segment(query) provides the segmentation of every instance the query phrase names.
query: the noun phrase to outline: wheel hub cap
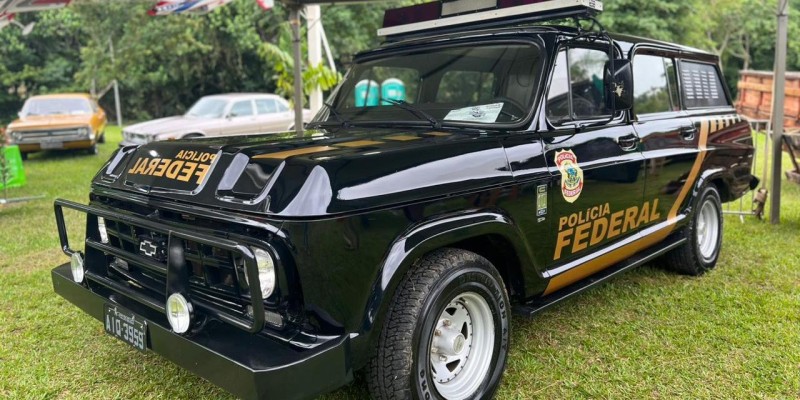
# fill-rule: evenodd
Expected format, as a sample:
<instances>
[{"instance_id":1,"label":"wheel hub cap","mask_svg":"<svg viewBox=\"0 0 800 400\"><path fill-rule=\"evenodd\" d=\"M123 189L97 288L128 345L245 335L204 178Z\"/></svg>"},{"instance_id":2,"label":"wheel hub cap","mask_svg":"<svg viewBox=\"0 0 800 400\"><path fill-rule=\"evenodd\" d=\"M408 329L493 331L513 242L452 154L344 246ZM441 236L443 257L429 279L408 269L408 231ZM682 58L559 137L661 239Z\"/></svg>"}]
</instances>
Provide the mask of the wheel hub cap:
<instances>
[{"instance_id":1,"label":"wheel hub cap","mask_svg":"<svg viewBox=\"0 0 800 400\"><path fill-rule=\"evenodd\" d=\"M494 322L491 310L485 299L476 293L468 292L459 295L449 303L439 317L431 336L431 371L437 391L444 399L462 399L468 397L478 389L489 371L494 350Z\"/></svg>"},{"instance_id":2,"label":"wheel hub cap","mask_svg":"<svg viewBox=\"0 0 800 400\"><path fill-rule=\"evenodd\" d=\"M701 257L707 262L712 260L716 253L720 233L719 229L720 225L719 214L716 206L712 201L708 200L704 202L699 211L696 228L697 234L697 244Z\"/></svg>"}]
</instances>

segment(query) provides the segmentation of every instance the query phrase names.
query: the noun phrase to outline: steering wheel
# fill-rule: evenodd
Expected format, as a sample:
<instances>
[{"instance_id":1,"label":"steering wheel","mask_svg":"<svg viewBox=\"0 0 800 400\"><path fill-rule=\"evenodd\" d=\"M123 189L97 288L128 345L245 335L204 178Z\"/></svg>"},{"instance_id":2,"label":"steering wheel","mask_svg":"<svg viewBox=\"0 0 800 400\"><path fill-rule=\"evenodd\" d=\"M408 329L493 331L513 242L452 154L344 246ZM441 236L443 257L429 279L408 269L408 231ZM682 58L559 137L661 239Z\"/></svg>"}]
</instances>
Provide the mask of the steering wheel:
<instances>
[{"instance_id":1,"label":"steering wheel","mask_svg":"<svg viewBox=\"0 0 800 400\"><path fill-rule=\"evenodd\" d=\"M598 107L594 103L582 96L573 96L573 109L576 116L581 117L586 117L597 116L599 113Z\"/></svg>"},{"instance_id":2,"label":"steering wheel","mask_svg":"<svg viewBox=\"0 0 800 400\"><path fill-rule=\"evenodd\" d=\"M492 101L495 102L504 102L504 109L508 105L510 105L517 110L510 110L512 111L519 111L519 115L524 116L526 113L526 107L516 100L506 96L495 96ZM501 110L501 114L508 116L513 119L520 119L521 117L512 113L512 112Z\"/></svg>"}]
</instances>

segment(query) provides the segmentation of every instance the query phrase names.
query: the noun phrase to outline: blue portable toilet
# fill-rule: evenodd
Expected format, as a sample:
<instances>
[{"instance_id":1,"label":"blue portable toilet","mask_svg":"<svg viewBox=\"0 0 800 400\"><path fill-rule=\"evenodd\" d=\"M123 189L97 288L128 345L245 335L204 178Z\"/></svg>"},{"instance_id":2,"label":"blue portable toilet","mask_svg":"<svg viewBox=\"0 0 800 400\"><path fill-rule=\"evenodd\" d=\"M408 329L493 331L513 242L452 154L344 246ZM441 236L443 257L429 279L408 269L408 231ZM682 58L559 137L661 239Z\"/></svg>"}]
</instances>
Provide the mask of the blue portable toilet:
<instances>
[{"instance_id":1,"label":"blue portable toilet","mask_svg":"<svg viewBox=\"0 0 800 400\"><path fill-rule=\"evenodd\" d=\"M393 78L389 78L384 81L381 86L381 99L389 99L401 101L406 101L406 88L404 82L399 79ZM391 104L382 100L381 104L386 105Z\"/></svg>"},{"instance_id":2,"label":"blue portable toilet","mask_svg":"<svg viewBox=\"0 0 800 400\"><path fill-rule=\"evenodd\" d=\"M379 84L375 81L366 79L359 82L355 85L354 96L355 94L355 107L366 107L377 106L379 101Z\"/></svg>"}]
</instances>

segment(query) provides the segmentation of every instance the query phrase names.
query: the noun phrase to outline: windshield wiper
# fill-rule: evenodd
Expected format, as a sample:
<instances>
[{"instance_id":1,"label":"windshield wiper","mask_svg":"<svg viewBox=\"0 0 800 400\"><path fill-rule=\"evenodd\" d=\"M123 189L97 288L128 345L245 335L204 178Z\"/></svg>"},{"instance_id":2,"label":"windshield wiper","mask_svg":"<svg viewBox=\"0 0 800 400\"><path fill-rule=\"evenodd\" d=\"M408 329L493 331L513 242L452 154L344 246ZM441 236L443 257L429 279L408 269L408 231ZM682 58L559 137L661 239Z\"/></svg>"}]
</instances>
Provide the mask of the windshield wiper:
<instances>
[{"instance_id":1,"label":"windshield wiper","mask_svg":"<svg viewBox=\"0 0 800 400\"><path fill-rule=\"evenodd\" d=\"M349 120L345 118L336 110L334 106L327 102L322 102L328 109L330 113L339 124L344 128L349 128L353 126L353 125ZM325 121L318 121L307 125L310 127L318 127L323 125Z\"/></svg>"},{"instance_id":2,"label":"windshield wiper","mask_svg":"<svg viewBox=\"0 0 800 400\"><path fill-rule=\"evenodd\" d=\"M386 102L393 105L410 112L420 119L424 119L430 122L434 129L441 129L441 122L426 112L422 110L403 100L397 100L393 99L381 98L380 101Z\"/></svg>"}]
</instances>

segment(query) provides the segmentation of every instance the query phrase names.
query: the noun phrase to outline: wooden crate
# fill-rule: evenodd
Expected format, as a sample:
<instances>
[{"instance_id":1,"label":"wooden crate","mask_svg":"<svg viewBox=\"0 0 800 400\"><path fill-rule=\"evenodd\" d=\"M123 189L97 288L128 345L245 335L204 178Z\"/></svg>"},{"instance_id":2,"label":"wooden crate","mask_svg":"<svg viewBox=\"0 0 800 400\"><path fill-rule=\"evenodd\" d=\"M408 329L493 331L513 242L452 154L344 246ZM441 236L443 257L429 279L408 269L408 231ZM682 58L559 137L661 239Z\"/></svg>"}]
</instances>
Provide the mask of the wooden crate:
<instances>
[{"instance_id":1,"label":"wooden crate","mask_svg":"<svg viewBox=\"0 0 800 400\"><path fill-rule=\"evenodd\" d=\"M737 111L752 120L769 120L771 115L772 99L774 81L772 71L741 71L738 84L739 92L739 97L736 103ZM800 130L800 72L788 72L786 76L786 96L784 104L785 119L784 126L787 132Z\"/></svg>"}]
</instances>

